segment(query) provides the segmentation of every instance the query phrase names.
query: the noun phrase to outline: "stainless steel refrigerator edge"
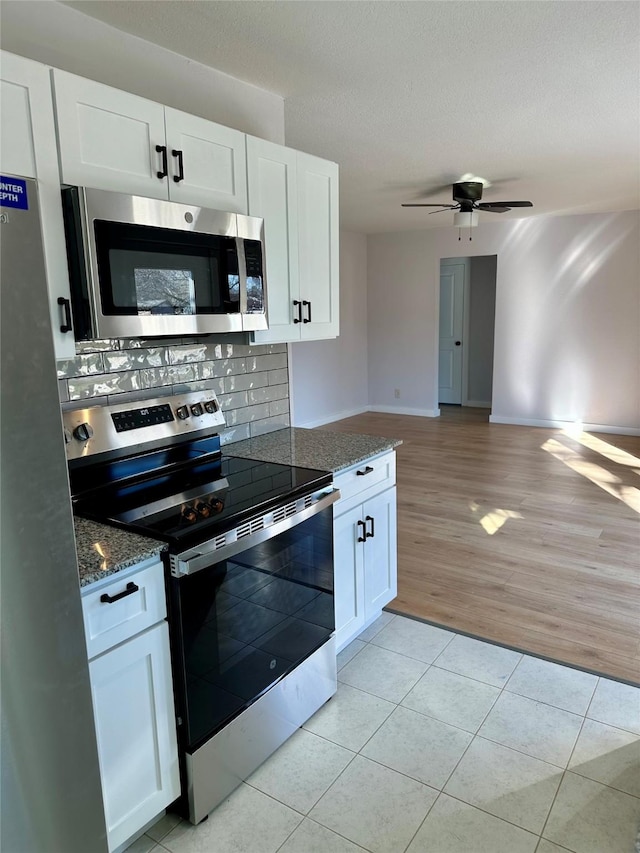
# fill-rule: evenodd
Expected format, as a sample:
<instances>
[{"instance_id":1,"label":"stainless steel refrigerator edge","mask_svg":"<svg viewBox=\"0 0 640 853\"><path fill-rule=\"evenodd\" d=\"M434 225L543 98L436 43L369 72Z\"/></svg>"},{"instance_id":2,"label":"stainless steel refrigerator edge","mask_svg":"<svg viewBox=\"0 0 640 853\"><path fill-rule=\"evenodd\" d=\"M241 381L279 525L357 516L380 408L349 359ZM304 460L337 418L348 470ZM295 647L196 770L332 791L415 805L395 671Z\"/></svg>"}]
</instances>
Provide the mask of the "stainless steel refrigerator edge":
<instances>
[{"instance_id":1,"label":"stainless steel refrigerator edge","mask_svg":"<svg viewBox=\"0 0 640 853\"><path fill-rule=\"evenodd\" d=\"M1 556L2 708L2 824L0 847L8 853L104 853L107 843L81 606L70 499L49 314L36 181L24 181L29 210L0 207L1 345L1 502L2 524Z\"/></svg>"}]
</instances>

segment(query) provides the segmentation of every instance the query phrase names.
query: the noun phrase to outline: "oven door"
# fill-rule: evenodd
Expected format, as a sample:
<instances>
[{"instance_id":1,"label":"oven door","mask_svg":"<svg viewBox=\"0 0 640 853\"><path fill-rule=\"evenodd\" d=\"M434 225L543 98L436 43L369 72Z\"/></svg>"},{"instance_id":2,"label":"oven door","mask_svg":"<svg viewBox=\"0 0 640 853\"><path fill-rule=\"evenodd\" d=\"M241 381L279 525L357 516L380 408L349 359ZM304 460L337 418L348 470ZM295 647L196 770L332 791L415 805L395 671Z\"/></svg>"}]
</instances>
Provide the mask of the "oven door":
<instances>
[{"instance_id":1,"label":"oven door","mask_svg":"<svg viewBox=\"0 0 640 853\"><path fill-rule=\"evenodd\" d=\"M226 559L215 559L195 573L170 578L170 626L182 749L191 754L330 639L334 631L333 566L333 508L327 505L306 519L246 548Z\"/></svg>"}]
</instances>

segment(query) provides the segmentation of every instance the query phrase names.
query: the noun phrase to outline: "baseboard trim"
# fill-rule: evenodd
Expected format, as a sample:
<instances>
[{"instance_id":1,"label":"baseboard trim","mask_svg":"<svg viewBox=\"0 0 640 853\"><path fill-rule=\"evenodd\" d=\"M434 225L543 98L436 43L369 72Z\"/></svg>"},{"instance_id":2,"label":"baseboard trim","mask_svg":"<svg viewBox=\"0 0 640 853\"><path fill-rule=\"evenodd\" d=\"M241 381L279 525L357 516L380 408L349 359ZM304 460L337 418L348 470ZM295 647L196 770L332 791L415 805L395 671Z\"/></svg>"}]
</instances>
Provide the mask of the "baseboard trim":
<instances>
[{"instance_id":1,"label":"baseboard trim","mask_svg":"<svg viewBox=\"0 0 640 853\"><path fill-rule=\"evenodd\" d=\"M429 409L419 409L391 406L378 406L374 405L369 407L369 411L379 413L385 413L405 415L434 418L440 416L440 410L438 409L433 410Z\"/></svg>"},{"instance_id":2,"label":"baseboard trim","mask_svg":"<svg viewBox=\"0 0 640 853\"><path fill-rule=\"evenodd\" d=\"M626 435L640 436L640 429L629 427L622 427L611 425L570 422L572 421L550 420L515 418L509 418L496 415L490 415L489 419L489 423L528 426L572 430L580 429L585 432L595 432Z\"/></svg>"},{"instance_id":3,"label":"baseboard trim","mask_svg":"<svg viewBox=\"0 0 640 853\"><path fill-rule=\"evenodd\" d=\"M363 406L351 410L347 410L330 414L322 418L302 423L296 423L295 426L306 428L314 428L325 425L332 422L344 419L368 412L371 410L369 406Z\"/></svg>"}]
</instances>

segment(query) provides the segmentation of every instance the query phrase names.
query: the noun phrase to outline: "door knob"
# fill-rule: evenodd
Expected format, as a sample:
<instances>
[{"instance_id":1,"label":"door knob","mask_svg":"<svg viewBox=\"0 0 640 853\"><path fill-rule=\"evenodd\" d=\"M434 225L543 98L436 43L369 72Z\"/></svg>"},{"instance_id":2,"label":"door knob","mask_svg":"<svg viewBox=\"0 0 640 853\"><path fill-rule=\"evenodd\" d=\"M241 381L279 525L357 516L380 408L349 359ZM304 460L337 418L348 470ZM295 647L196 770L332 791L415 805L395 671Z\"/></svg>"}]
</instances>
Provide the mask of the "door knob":
<instances>
[{"instance_id":1,"label":"door knob","mask_svg":"<svg viewBox=\"0 0 640 853\"><path fill-rule=\"evenodd\" d=\"M455 346L459 346L461 345L461 341L455 341Z\"/></svg>"}]
</instances>

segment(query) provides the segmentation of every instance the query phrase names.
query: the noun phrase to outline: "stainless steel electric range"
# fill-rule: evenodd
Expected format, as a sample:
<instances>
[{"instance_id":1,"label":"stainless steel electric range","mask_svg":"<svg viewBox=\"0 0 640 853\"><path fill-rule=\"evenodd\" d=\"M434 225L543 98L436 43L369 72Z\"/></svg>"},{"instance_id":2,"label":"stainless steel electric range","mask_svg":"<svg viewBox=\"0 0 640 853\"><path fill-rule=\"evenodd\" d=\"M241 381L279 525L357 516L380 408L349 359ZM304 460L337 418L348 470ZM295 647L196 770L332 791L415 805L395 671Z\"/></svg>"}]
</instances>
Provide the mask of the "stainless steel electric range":
<instances>
[{"instance_id":1,"label":"stainless steel electric range","mask_svg":"<svg viewBox=\"0 0 640 853\"><path fill-rule=\"evenodd\" d=\"M332 505L339 497L330 473L238 458L222 453L218 431L225 423L215 395L211 391L66 412L63 416L74 513L165 541L166 581L182 785L181 811L197 824L322 705L337 690L334 634Z\"/></svg>"}]
</instances>

